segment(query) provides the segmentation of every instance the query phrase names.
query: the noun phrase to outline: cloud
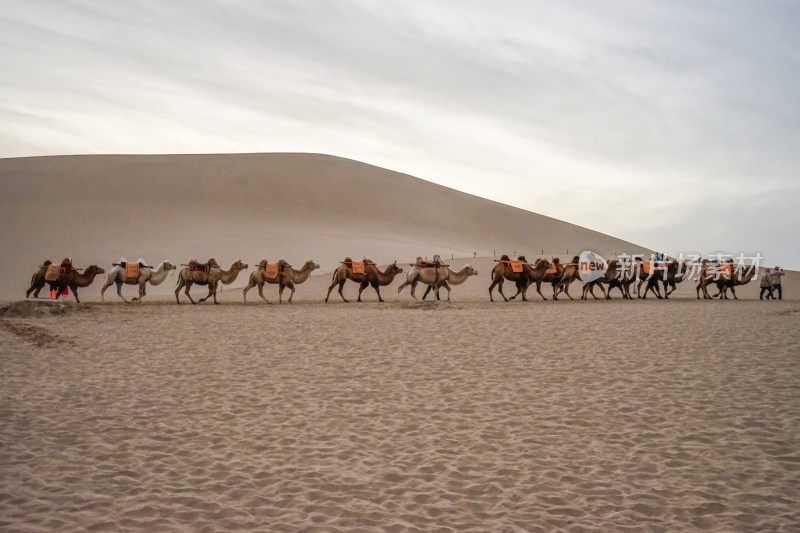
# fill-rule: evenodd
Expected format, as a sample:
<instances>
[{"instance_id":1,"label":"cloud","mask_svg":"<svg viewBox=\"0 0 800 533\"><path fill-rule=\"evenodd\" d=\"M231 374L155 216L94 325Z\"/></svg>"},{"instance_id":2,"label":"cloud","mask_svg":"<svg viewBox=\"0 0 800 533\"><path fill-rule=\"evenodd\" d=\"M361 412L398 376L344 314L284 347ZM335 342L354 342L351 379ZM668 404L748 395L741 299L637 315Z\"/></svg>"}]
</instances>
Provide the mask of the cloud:
<instances>
[{"instance_id":1,"label":"cloud","mask_svg":"<svg viewBox=\"0 0 800 533\"><path fill-rule=\"evenodd\" d=\"M106 4L41 0L15 4L0 14L0 66L5 74L0 91L0 157L68 153L134 153L300 151L332 153L403 171L465 191L656 246L676 233L687 213L701 212L711 203L736 210L767 189L800 201L794 184L800 165L795 152L799 126L800 43L792 24L800 9L793 3L697 2L594 3L508 2L501 9L489 2L191 2ZM713 219L690 233L703 247L713 248L727 227Z\"/></svg>"}]
</instances>

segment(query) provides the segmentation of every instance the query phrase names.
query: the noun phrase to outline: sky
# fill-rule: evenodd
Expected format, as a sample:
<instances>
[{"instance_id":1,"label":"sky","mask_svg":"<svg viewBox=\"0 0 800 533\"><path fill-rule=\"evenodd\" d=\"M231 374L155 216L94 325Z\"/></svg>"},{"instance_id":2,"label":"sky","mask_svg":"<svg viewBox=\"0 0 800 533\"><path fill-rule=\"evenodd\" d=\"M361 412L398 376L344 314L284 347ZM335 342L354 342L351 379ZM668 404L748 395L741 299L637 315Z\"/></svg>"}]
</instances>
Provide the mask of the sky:
<instances>
[{"instance_id":1,"label":"sky","mask_svg":"<svg viewBox=\"0 0 800 533\"><path fill-rule=\"evenodd\" d=\"M760 252L768 263L800 270L800 149L800 3L792 1L472 1L202 1L132 1L30 0L1 2L0 25L0 157L116 153L314 152L346 157L406 173L459 190L584 226L675 255L681 252Z\"/></svg>"}]
</instances>

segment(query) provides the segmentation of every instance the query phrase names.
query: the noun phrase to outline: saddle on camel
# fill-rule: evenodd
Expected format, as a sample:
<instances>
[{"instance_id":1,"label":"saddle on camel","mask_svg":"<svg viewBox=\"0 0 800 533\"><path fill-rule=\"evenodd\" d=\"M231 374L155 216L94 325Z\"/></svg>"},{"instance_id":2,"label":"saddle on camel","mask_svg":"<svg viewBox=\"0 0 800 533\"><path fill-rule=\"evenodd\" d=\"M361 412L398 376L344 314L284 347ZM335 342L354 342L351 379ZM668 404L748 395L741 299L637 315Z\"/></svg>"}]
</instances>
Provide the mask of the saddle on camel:
<instances>
[{"instance_id":1,"label":"saddle on camel","mask_svg":"<svg viewBox=\"0 0 800 533\"><path fill-rule=\"evenodd\" d=\"M265 268L265 272L264 276L269 279L273 279L277 278L278 274L284 272L287 268L291 268L291 264L282 259L281 259L276 263L272 263L266 262Z\"/></svg>"},{"instance_id":2,"label":"saddle on camel","mask_svg":"<svg viewBox=\"0 0 800 533\"><path fill-rule=\"evenodd\" d=\"M52 263L48 265L45 274L45 281L50 284L50 296L54 298L58 291L55 289L55 285L61 280L65 278L74 270L81 270L75 268L69 258L66 258L62 260L61 264ZM68 286L64 288L63 294L68 295L69 289Z\"/></svg>"},{"instance_id":3,"label":"saddle on camel","mask_svg":"<svg viewBox=\"0 0 800 533\"><path fill-rule=\"evenodd\" d=\"M120 263L112 263L113 266L118 266L125 270L126 280L134 280L138 279L141 268L148 268L152 269L154 267L146 265L141 257L138 262L130 262L121 257Z\"/></svg>"},{"instance_id":4,"label":"saddle on camel","mask_svg":"<svg viewBox=\"0 0 800 533\"><path fill-rule=\"evenodd\" d=\"M495 261L506 265L510 265L513 273L519 273L523 272L523 264L524 258L522 255L518 260L511 259L506 255L502 255L500 259Z\"/></svg>"},{"instance_id":5,"label":"saddle on camel","mask_svg":"<svg viewBox=\"0 0 800 533\"><path fill-rule=\"evenodd\" d=\"M182 266L187 266L190 272L203 272L207 273L213 270L218 271L221 269L217 263L213 258L209 259L207 263L201 263L197 262L195 258L191 258L187 264L182 264Z\"/></svg>"},{"instance_id":6,"label":"saddle on camel","mask_svg":"<svg viewBox=\"0 0 800 533\"><path fill-rule=\"evenodd\" d=\"M343 264L355 274L364 274L366 265L376 265L376 263L370 259L365 258L363 261L353 261L350 257L346 257L344 261L340 262Z\"/></svg>"},{"instance_id":7,"label":"saddle on camel","mask_svg":"<svg viewBox=\"0 0 800 533\"><path fill-rule=\"evenodd\" d=\"M417 257L415 264L410 264L410 266L415 266L421 268L433 268L448 267L449 265L442 262L439 255L434 255L433 261L427 261L422 259L422 257Z\"/></svg>"}]
</instances>

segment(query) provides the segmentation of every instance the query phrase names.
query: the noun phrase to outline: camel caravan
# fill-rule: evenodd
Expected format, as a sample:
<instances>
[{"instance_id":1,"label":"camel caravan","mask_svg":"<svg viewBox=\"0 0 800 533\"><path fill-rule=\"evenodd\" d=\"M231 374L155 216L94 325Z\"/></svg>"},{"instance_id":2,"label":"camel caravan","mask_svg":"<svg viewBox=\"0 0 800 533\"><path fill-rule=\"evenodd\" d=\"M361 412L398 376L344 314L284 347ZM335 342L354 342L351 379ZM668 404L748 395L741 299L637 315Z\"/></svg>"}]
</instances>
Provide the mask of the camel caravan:
<instances>
[{"instance_id":1,"label":"camel caravan","mask_svg":"<svg viewBox=\"0 0 800 533\"><path fill-rule=\"evenodd\" d=\"M600 299L594 292L599 289L603 299L610 300L614 289L618 290L623 299L646 298L650 293L658 299L668 299L684 279L697 279L696 299L728 299L728 292L737 300L736 288L746 284L757 277L758 269L727 261L706 259L692 263L669 258L651 257L650 262L637 256L632 260L611 259L604 263L604 270L587 281L582 275L581 257L575 256L566 264L557 257L551 259L539 258L530 263L523 254L514 259L503 254L490 271L489 299L493 302L495 288L506 303L520 296L522 301L528 301L527 292L533 284L542 300L549 299L542 291L542 285L549 285L552 291L552 300L557 301L562 294L573 301L569 290L572 283L582 281L581 300ZM212 257L202 264L193 258L181 266L174 292L177 304L181 303L181 290L192 305L211 299L217 305L217 289L232 284L249 265L237 259L226 270ZM148 284L154 286L162 284L178 267L166 259L153 267L141 258L133 263L122 258L109 270L100 292L102 302L107 288L115 284L118 297L127 303L144 301ZM417 301L416 288L422 283L426 288L422 301L432 292L439 300L441 288L446 290L446 301L451 302L451 290L479 273L469 264L455 270L436 254L431 261L419 257L412 263L397 289L398 295L408 286L411 297ZM327 304L335 287L343 302L349 302L342 291L348 279L358 285L357 301L362 302L362 293L369 287L374 289L379 302L384 302L380 289L389 286L403 270L395 261L382 269L369 258L358 262L347 256L333 271L325 299ZM278 303L283 303L284 290L289 289L288 303L292 303L297 286L307 281L321 265L310 259L296 269L283 258L273 263L263 258L250 274L241 296L246 304L249 289L257 287L259 297L268 304L272 304L264 295L265 284L278 286ZM75 268L67 257L59 264L46 260L34 271L26 297L38 298L41 290L49 284L51 299L71 292L78 303L78 288L87 288L98 274L106 271L95 264L82 268ZM208 293L197 301L189 291L195 285L205 287ZM137 295L128 300L121 294L124 285L137 286ZM504 293L504 282L511 282L516 290L510 297ZM716 294L708 293L711 286L716 288Z\"/></svg>"}]
</instances>

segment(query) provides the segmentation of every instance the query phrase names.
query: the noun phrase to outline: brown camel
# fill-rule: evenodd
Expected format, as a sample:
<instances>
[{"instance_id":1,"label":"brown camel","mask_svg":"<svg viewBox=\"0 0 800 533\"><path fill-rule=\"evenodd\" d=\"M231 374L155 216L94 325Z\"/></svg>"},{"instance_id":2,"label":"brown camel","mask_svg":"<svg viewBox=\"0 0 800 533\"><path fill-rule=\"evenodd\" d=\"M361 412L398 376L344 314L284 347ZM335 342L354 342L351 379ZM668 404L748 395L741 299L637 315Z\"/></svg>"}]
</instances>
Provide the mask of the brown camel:
<instances>
[{"instance_id":1,"label":"brown camel","mask_svg":"<svg viewBox=\"0 0 800 533\"><path fill-rule=\"evenodd\" d=\"M547 260L539 259L532 265L527 262L525 256L519 256L516 269L514 263L507 255L503 255L492 270L491 275L492 279L492 283L489 288L490 300L493 301L492 291L496 285L499 292L505 301L513 300L521 293L523 301L527 301L527 290L532 282L541 281L552 265ZM504 280L512 281L516 284L517 292L510 298L506 298L502 290ZM547 299L541 294L537 286L537 290L542 298ZM513 270L521 270L517 272Z\"/></svg>"},{"instance_id":2,"label":"brown camel","mask_svg":"<svg viewBox=\"0 0 800 533\"><path fill-rule=\"evenodd\" d=\"M263 295L263 288L266 283L275 284L279 284L279 303L282 303L282 293L287 286L291 291L288 301L291 304L293 295L295 291L295 285L300 284L306 281L314 270L319 268L319 265L312 260L306 261L301 269L297 270L293 269L290 264L282 259L278 261L278 271L274 277L267 277L266 272L268 263L265 258L259 264L249 278L248 284L243 290L244 301L246 302L246 295L249 290L257 285L259 295L265 302L270 303Z\"/></svg>"},{"instance_id":3,"label":"brown camel","mask_svg":"<svg viewBox=\"0 0 800 533\"><path fill-rule=\"evenodd\" d=\"M87 287L92 283L97 275L105 273L105 270L95 265L91 265L85 269L74 269L69 273L58 278L56 282L50 283L52 289L57 290L55 298L57 300L67 287L71 290L75 298L76 302L80 303L78 298L77 287ZM79 270L85 270L81 274Z\"/></svg>"},{"instance_id":4,"label":"brown camel","mask_svg":"<svg viewBox=\"0 0 800 533\"><path fill-rule=\"evenodd\" d=\"M226 285L233 283L240 272L249 266L240 260L235 261L228 270L220 269L216 261L212 258L207 262L211 267L208 272L202 271L192 271L188 268L183 268L179 274L178 285L175 291L176 299L177 303L180 304L179 295L180 290L185 287L185 293L193 305L197 303L192 298L189 291L193 284L204 285L208 285L209 292L207 296L198 301L203 302L213 296L214 303L218 304L216 297L216 291L219 281Z\"/></svg>"},{"instance_id":5,"label":"brown camel","mask_svg":"<svg viewBox=\"0 0 800 533\"><path fill-rule=\"evenodd\" d=\"M536 281L537 287L537 292L541 293L540 288L542 283L550 283L553 290L553 300L557 299L556 294L557 287L563 275L565 266L561 265L559 257L553 258L551 267L545 273L541 280Z\"/></svg>"},{"instance_id":6,"label":"brown camel","mask_svg":"<svg viewBox=\"0 0 800 533\"><path fill-rule=\"evenodd\" d=\"M571 301L573 299L568 291L569 286L576 281L580 281L579 268L579 256L574 256L571 262L563 266L563 271L559 279L555 282L553 299L557 300L558 294L564 292Z\"/></svg>"},{"instance_id":7,"label":"brown camel","mask_svg":"<svg viewBox=\"0 0 800 533\"><path fill-rule=\"evenodd\" d=\"M519 287L525 288L522 294L522 300L527 301L526 293L528 285L530 284L529 272L524 267L525 260L524 256L519 256L515 265L508 255L503 254L500 260L496 260L496 264L493 268L490 274L492 282L489 288L490 301L493 301L493 290L497 285L498 291L505 301L509 301L502 291L504 281L508 280L518 284L518 288L517 295L520 292Z\"/></svg>"},{"instance_id":8,"label":"brown camel","mask_svg":"<svg viewBox=\"0 0 800 533\"><path fill-rule=\"evenodd\" d=\"M34 298L38 298L39 292L46 285L45 276L47 269L52 263L52 261L48 259L40 266L36 270L32 276L30 288L26 292L26 300L33 291L34 294Z\"/></svg>"},{"instance_id":9,"label":"brown camel","mask_svg":"<svg viewBox=\"0 0 800 533\"><path fill-rule=\"evenodd\" d=\"M698 298L700 298L699 292L702 288L704 298L711 299L719 297L720 300L728 300L728 289L730 289L734 300L738 300L735 287L742 285L747 285L755 276L758 269L752 266L748 267L741 265L734 266L732 263L723 263L721 266L715 262L708 263L704 260L702 269L700 273L700 281L697 286ZM717 286L717 294L709 297L707 287L713 284ZM730 268L730 272L725 271Z\"/></svg>"},{"instance_id":10,"label":"brown camel","mask_svg":"<svg viewBox=\"0 0 800 533\"><path fill-rule=\"evenodd\" d=\"M525 259L524 256L521 256L523 261L523 267L527 273L528 284L525 286L523 281L516 282L517 292L508 299L513 300L521 293L523 294L523 300L525 300L525 293L532 283L536 284L537 291L543 300L547 300L547 298L542 294L540 289L542 281L547 274L547 271L552 268L552 264L545 259L540 258L535 261L533 265L529 264Z\"/></svg>"},{"instance_id":11,"label":"brown camel","mask_svg":"<svg viewBox=\"0 0 800 533\"><path fill-rule=\"evenodd\" d=\"M610 292L612 287L617 287L624 293L619 282L620 267L618 259L608 261L606 270L602 277L584 284L581 299L584 300L588 299L587 293L591 294L596 300L597 298L593 292L593 287L598 286L603 294L606 300L611 300ZM604 285L609 285L608 291L604 287Z\"/></svg>"},{"instance_id":12,"label":"brown camel","mask_svg":"<svg viewBox=\"0 0 800 533\"><path fill-rule=\"evenodd\" d=\"M712 282L716 284L718 290L717 294L713 295L712 298L728 299L726 290L730 289L735 299L738 299L735 293L735 287L745 285L751 281L756 274L757 270L754 266L746 267L742 265L737 265L730 276L723 275Z\"/></svg>"},{"instance_id":13,"label":"brown camel","mask_svg":"<svg viewBox=\"0 0 800 533\"><path fill-rule=\"evenodd\" d=\"M662 299L659 285L659 281L663 282L664 288L665 298L675 290L675 284L683 279L683 275L681 272L681 266L677 260L672 259L668 261L659 261L657 265L650 261L636 261L633 266L638 272L638 277L639 281L636 290L639 298L646 299L647 293L651 290L655 294L658 299ZM641 288L644 283L647 283L643 294ZM673 290L668 292L669 286L673 287Z\"/></svg>"},{"instance_id":14,"label":"brown camel","mask_svg":"<svg viewBox=\"0 0 800 533\"><path fill-rule=\"evenodd\" d=\"M349 302L344 296L342 290L347 278L360 284L357 302L361 302L361 294L366 287L371 285L376 290L380 302L383 302L382 298L379 291L379 286L386 286L392 283L397 274L402 273L402 268L398 267L396 261L388 266L382 273L373 261L366 259L363 262L363 272L354 272L354 268L358 263L355 264L348 256L334 272L332 278L332 283L329 288L325 301L327 304L330 294L334 287L339 286L338 291L343 301Z\"/></svg>"}]
</instances>

